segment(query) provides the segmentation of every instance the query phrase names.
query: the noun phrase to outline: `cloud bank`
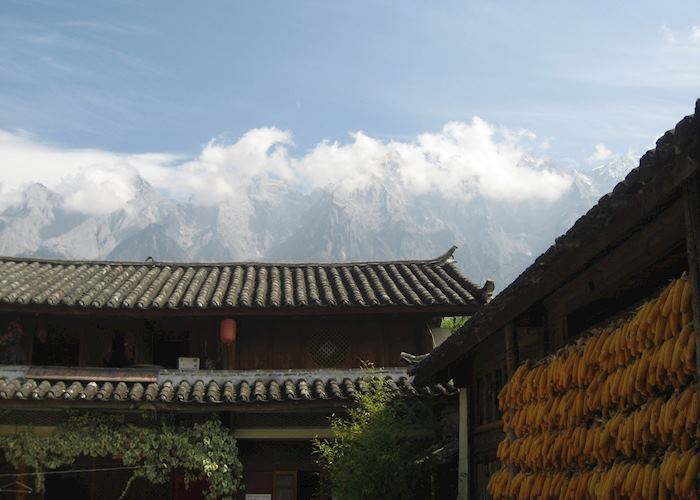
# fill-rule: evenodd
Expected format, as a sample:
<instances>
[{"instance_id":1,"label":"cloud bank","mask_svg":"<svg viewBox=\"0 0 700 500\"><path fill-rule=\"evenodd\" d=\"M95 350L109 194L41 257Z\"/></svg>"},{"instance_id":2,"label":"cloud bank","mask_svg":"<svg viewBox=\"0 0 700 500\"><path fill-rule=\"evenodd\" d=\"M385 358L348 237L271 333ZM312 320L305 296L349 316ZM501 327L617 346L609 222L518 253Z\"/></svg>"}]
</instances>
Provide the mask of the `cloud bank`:
<instances>
[{"instance_id":1,"label":"cloud bank","mask_svg":"<svg viewBox=\"0 0 700 500\"><path fill-rule=\"evenodd\" d=\"M669 28L667 25L663 24L659 29L659 31L665 40L670 43L674 44L691 43L691 44L700 43L700 25L696 26L691 26L686 32Z\"/></svg>"},{"instance_id":2,"label":"cloud bank","mask_svg":"<svg viewBox=\"0 0 700 500\"><path fill-rule=\"evenodd\" d=\"M613 157L613 152L604 144L600 143L596 144L594 153L588 157L588 162L599 162L608 160Z\"/></svg>"},{"instance_id":3,"label":"cloud bank","mask_svg":"<svg viewBox=\"0 0 700 500\"><path fill-rule=\"evenodd\" d=\"M292 133L273 127L252 129L233 142L213 140L205 145L196 157L184 158L165 153L123 154L93 149L66 149L45 144L36 138L20 132L0 131L0 194L6 205L23 186L32 182L40 182L63 195L69 209L92 214L107 213L118 208L135 196L141 177L167 195L206 205L245 195L253 183L261 179L271 179L283 182L302 192L330 186L351 190L362 189L378 181L415 195L434 193L447 197L468 199L477 196L505 202L554 201L570 187L571 179L568 174L545 168L543 161L534 161L527 153L536 137L531 132L500 129L477 117L468 122L449 122L440 131L421 133L412 141L386 141L372 137L361 131L351 133L349 142L323 141L302 155L294 155Z\"/></svg>"}]
</instances>

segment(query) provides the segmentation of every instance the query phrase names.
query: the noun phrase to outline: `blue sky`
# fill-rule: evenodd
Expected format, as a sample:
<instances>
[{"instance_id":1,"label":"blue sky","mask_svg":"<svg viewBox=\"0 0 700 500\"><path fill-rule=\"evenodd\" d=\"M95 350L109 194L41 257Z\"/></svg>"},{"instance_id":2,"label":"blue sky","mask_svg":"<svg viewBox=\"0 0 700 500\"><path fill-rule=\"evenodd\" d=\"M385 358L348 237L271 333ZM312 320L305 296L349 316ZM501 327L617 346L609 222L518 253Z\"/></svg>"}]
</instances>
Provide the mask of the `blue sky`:
<instances>
[{"instance_id":1,"label":"blue sky","mask_svg":"<svg viewBox=\"0 0 700 500\"><path fill-rule=\"evenodd\" d=\"M532 131L541 154L566 162L584 163L600 143L613 152L644 151L656 137L691 111L700 94L700 9L697 2L558 2L550 1L417 2L369 1L341 2L28 1L4 0L0 6L0 130L30 134L35 140L61 148L89 148L120 153L158 152L194 157L212 137L235 139L251 129L268 126L291 132L296 153L303 154L325 139L349 142L349 133L360 130L377 139L409 141L422 132L439 130L449 121L469 122L475 115L495 126Z\"/></svg>"}]
</instances>

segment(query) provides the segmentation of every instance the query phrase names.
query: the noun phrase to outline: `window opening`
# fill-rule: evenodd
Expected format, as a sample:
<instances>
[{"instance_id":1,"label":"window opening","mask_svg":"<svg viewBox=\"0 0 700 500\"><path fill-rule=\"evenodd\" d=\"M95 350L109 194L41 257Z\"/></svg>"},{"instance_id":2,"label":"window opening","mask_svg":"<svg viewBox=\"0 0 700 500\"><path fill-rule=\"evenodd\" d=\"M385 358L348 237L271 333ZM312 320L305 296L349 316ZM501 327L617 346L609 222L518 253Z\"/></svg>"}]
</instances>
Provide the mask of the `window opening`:
<instances>
[{"instance_id":1,"label":"window opening","mask_svg":"<svg viewBox=\"0 0 700 500\"><path fill-rule=\"evenodd\" d=\"M80 338L79 333L75 329L59 323L50 323L39 329L34 340L32 360L32 365L55 366L79 366L80 342Z\"/></svg>"}]
</instances>

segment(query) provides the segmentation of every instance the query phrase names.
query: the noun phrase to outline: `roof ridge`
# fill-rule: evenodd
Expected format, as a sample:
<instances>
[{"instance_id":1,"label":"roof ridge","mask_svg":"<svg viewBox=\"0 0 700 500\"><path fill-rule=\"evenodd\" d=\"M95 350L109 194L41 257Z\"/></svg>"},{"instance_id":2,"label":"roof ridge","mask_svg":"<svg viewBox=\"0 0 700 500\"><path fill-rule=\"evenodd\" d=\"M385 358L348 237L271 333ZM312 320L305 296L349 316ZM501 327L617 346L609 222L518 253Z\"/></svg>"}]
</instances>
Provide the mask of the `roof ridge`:
<instances>
[{"instance_id":1,"label":"roof ridge","mask_svg":"<svg viewBox=\"0 0 700 500\"><path fill-rule=\"evenodd\" d=\"M64 259L58 259L24 256L0 256L0 262L23 262L65 265L103 265L126 266L173 267L225 267L242 266L265 267L332 267L411 263L432 264L444 264L454 260L453 255L458 246L453 245L447 252L432 259L369 260L365 261L311 262L236 261L225 262L221 261L216 262L194 261L190 262L164 261L159 261L149 257L143 261L98 260Z\"/></svg>"}]
</instances>

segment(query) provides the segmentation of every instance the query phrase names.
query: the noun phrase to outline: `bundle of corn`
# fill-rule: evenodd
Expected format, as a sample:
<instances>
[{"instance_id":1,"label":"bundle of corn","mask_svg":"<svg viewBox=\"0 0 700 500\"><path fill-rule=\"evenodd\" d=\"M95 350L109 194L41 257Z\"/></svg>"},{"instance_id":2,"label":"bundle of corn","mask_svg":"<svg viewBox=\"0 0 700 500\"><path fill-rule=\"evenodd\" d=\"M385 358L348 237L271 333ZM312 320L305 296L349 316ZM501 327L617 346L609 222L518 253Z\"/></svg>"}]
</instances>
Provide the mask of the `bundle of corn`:
<instances>
[{"instance_id":1,"label":"bundle of corn","mask_svg":"<svg viewBox=\"0 0 700 500\"><path fill-rule=\"evenodd\" d=\"M504 413L503 419L504 423L504 428L507 432L512 430L516 437L531 433L578 425L582 423L587 413L585 405L586 391L582 388L576 388L561 394L555 395L527 405L515 410L512 416L508 413Z\"/></svg>"},{"instance_id":2,"label":"bundle of corn","mask_svg":"<svg viewBox=\"0 0 700 500\"><path fill-rule=\"evenodd\" d=\"M610 385L607 375L615 373L617 385L623 380L628 381L632 374L643 378L633 385L640 386L639 392L647 392L659 382L679 387L687 381L687 377L695 374L695 333L692 328L690 304L691 294L689 281L684 277L670 283L657 298L642 305L631 319L618 326L597 331L577 345L569 346L546 358L536 365L526 362L519 367L499 395L500 410L520 408L574 388L597 386L603 381ZM605 403L617 403L623 399L619 392L611 395L608 388L609 399ZM623 390L624 386L614 390Z\"/></svg>"},{"instance_id":3,"label":"bundle of corn","mask_svg":"<svg viewBox=\"0 0 700 500\"><path fill-rule=\"evenodd\" d=\"M692 385L696 377L695 354L696 340L691 321L691 287L685 276L668 284L656 298L645 303L628 319L593 332L586 338L536 363L526 362L519 367L498 396L506 437L498 446L498 458L506 467L491 477L487 489L493 497L544 497L597 498L686 496L696 488L700 466L700 393L697 385Z\"/></svg>"},{"instance_id":4,"label":"bundle of corn","mask_svg":"<svg viewBox=\"0 0 700 500\"><path fill-rule=\"evenodd\" d=\"M700 468L700 452L697 450L689 450L680 454L678 451L671 451L666 454L660 467L659 478L664 487L674 495L678 496L687 497L694 493L697 499L698 492L695 488Z\"/></svg>"},{"instance_id":5,"label":"bundle of corn","mask_svg":"<svg viewBox=\"0 0 700 500\"><path fill-rule=\"evenodd\" d=\"M512 473L508 468L503 468L492 475L489 484L489 491L494 499L525 498L557 498L577 500L582 499L652 498L659 499L684 498L697 498L698 493L695 487L700 467L700 452L691 450L684 453L675 451L667 453L661 460L654 458L649 462L618 461L609 468L593 468L574 473L562 471Z\"/></svg>"}]
</instances>

